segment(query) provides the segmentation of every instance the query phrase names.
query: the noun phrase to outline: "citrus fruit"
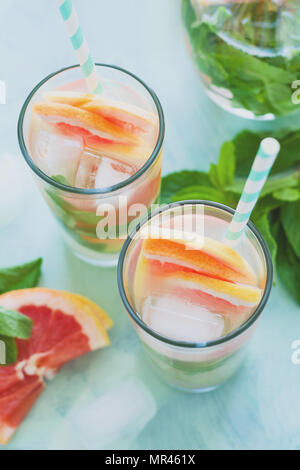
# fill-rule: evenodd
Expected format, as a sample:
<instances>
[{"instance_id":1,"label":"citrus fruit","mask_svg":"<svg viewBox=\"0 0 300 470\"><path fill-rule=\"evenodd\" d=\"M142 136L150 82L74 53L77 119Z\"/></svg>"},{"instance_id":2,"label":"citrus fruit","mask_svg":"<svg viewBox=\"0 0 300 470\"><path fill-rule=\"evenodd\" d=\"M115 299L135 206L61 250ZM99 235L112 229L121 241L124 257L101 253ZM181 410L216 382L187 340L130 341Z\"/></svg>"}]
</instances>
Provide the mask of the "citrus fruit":
<instances>
[{"instance_id":1,"label":"citrus fruit","mask_svg":"<svg viewBox=\"0 0 300 470\"><path fill-rule=\"evenodd\" d=\"M133 143L137 143L137 138L132 133L114 123L111 122L99 115L80 108L81 107L73 106L68 104L49 102L35 103L33 107L34 112L52 123L57 123L62 122L76 127L76 132L77 134L79 129L82 129L83 134L87 131L104 138L110 139L111 137Z\"/></svg>"},{"instance_id":2,"label":"citrus fruit","mask_svg":"<svg viewBox=\"0 0 300 470\"><path fill-rule=\"evenodd\" d=\"M186 241L193 239L188 237L184 238L169 239L165 238L153 238L154 230L150 229L152 237L145 240L143 248L143 254L150 262L159 263L161 271L166 270L167 272L184 270L198 273L224 280L243 283L253 285L257 283L256 277L250 265L232 248L224 244L207 237L203 237L200 241Z\"/></svg>"},{"instance_id":3,"label":"citrus fruit","mask_svg":"<svg viewBox=\"0 0 300 470\"><path fill-rule=\"evenodd\" d=\"M18 353L18 361L13 365L0 368L0 443L6 443L28 412L44 388L44 379L52 378L65 363L90 351L105 347L110 343L106 330L112 326L112 322L106 313L99 307L91 301L80 295L44 288L33 288L13 291L0 296L0 306L12 310L19 311L33 320L33 327L30 339L26 340L17 339Z\"/></svg>"}]
</instances>

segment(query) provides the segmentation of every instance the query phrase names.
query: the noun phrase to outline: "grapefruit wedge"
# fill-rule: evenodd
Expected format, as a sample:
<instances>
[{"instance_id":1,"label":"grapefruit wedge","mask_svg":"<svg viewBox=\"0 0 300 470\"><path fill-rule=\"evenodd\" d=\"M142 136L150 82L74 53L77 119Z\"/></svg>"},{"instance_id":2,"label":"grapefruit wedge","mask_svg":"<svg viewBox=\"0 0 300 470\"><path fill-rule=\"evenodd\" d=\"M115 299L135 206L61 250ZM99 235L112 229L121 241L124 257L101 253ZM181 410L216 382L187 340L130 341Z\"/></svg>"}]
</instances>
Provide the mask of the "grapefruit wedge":
<instances>
[{"instance_id":1,"label":"grapefruit wedge","mask_svg":"<svg viewBox=\"0 0 300 470\"><path fill-rule=\"evenodd\" d=\"M43 288L34 288L14 291L0 296L0 306L9 309L19 311L33 320L33 328L30 340L16 340L19 353L17 362L13 365L0 368L0 442L5 445L30 409L44 388L44 379L52 378L65 363L90 351L105 347L110 343L106 330L112 327L112 322L105 312L91 301L79 295Z\"/></svg>"},{"instance_id":2,"label":"grapefruit wedge","mask_svg":"<svg viewBox=\"0 0 300 470\"><path fill-rule=\"evenodd\" d=\"M75 91L55 90L53 91L47 92L43 94L43 97L46 101L71 105L74 106L80 106L92 100L93 96L92 94L83 92Z\"/></svg>"},{"instance_id":3,"label":"grapefruit wedge","mask_svg":"<svg viewBox=\"0 0 300 470\"><path fill-rule=\"evenodd\" d=\"M157 119L154 114L139 107L131 104L93 95L88 93L71 91L62 91L58 90L56 91L48 92L43 95L46 101L50 102L66 104L80 107L83 109L101 116L113 123L133 133L139 134L147 132L157 125Z\"/></svg>"},{"instance_id":4,"label":"grapefruit wedge","mask_svg":"<svg viewBox=\"0 0 300 470\"><path fill-rule=\"evenodd\" d=\"M106 99L103 97L95 97L91 100L84 103L81 107L84 109L101 116L125 129L126 129L135 134L141 134L146 133L154 129L157 124L157 120L152 112L150 113L134 105Z\"/></svg>"},{"instance_id":5,"label":"grapefruit wedge","mask_svg":"<svg viewBox=\"0 0 300 470\"><path fill-rule=\"evenodd\" d=\"M33 113L47 123L52 125L60 134L80 139L85 149L89 149L94 154L109 157L120 162L125 162L134 165L133 173L144 164L151 154L153 148L148 139L154 140L158 125L157 119L153 113L146 111L139 107L129 104L97 97L88 93L72 91L57 90L52 92L48 92L43 95L44 101L34 103L33 108Z\"/></svg>"},{"instance_id":6,"label":"grapefruit wedge","mask_svg":"<svg viewBox=\"0 0 300 470\"><path fill-rule=\"evenodd\" d=\"M56 124L62 123L69 126L70 129L75 128L77 135L81 135L79 133L80 129L83 135L87 132L106 140L111 140L115 139L119 141L124 141L133 144L137 143L137 138L129 131L112 122L111 122L99 115L69 104L49 102L41 102L33 104L33 111L51 123Z\"/></svg>"},{"instance_id":7,"label":"grapefruit wedge","mask_svg":"<svg viewBox=\"0 0 300 470\"><path fill-rule=\"evenodd\" d=\"M199 274L188 272L171 273L168 277L168 283L174 294L179 296L195 304L201 305L213 313L226 315L237 314L249 311L256 307L260 301L262 296L262 292L260 288L253 286L242 285L217 279Z\"/></svg>"},{"instance_id":8,"label":"grapefruit wedge","mask_svg":"<svg viewBox=\"0 0 300 470\"><path fill-rule=\"evenodd\" d=\"M226 245L208 237L204 237L198 240L190 241L192 237L185 236L180 237L180 234L173 239L164 238L164 229L158 228L156 237L155 230L151 228L151 238L145 240L143 246L143 253L150 263L159 265L161 271L169 272L176 271L180 271L195 272L223 280L253 285L257 285L257 280L254 272L250 265L239 255L237 251Z\"/></svg>"}]
</instances>

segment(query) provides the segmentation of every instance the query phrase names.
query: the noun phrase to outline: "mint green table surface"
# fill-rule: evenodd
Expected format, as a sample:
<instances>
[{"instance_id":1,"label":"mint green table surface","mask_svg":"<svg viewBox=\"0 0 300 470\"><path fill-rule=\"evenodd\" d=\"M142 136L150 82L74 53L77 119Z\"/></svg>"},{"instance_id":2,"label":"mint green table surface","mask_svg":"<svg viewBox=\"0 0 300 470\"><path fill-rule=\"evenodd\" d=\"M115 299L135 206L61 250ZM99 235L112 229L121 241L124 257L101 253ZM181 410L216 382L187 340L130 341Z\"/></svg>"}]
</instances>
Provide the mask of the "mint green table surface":
<instances>
[{"instance_id":1,"label":"mint green table surface","mask_svg":"<svg viewBox=\"0 0 300 470\"><path fill-rule=\"evenodd\" d=\"M300 366L291 364L292 342L300 337L300 308L289 297L279 283L274 289L261 321L244 366L235 378L218 390L208 394L194 395L178 392L160 383L148 368L135 335L121 305L116 283L116 270L92 267L76 259L63 244L57 225L35 187L29 171L24 164L25 193L17 218L7 227L0 231L0 261L2 267L25 262L40 256L44 259L41 285L81 293L98 302L113 318L115 326L111 333L111 346L106 350L90 354L65 366L56 378L47 384L47 388L6 449L82 449L86 448L143 449L300 449ZM164 173L185 168L207 169L210 162L216 160L221 143L242 128L257 128L261 125L231 116L218 108L204 95L184 44L181 27L179 2L175 0L74 0L96 60L120 65L136 73L155 89L165 110L166 130ZM6 80L7 104L0 106L0 159L4 152L10 152L22 160L17 144L16 125L19 110L27 94L35 84L49 73L75 61L54 1L7 0L0 5L0 80ZM298 125L294 117L286 123L289 127ZM8 198L10 194L1 194L0 198Z\"/></svg>"}]
</instances>

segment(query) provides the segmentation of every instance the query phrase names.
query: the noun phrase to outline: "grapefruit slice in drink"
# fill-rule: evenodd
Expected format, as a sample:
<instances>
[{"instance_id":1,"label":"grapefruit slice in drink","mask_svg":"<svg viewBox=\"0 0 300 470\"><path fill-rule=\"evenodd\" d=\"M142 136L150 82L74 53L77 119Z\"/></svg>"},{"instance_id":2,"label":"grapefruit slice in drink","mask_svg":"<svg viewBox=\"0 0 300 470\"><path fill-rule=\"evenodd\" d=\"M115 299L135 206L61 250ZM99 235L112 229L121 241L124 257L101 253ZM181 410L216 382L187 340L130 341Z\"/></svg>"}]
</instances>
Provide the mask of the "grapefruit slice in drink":
<instances>
[{"instance_id":1,"label":"grapefruit slice in drink","mask_svg":"<svg viewBox=\"0 0 300 470\"><path fill-rule=\"evenodd\" d=\"M136 270L134 287L136 306L137 310L142 310L145 301L154 295L162 298L166 296L186 302L186 309L198 306L199 312L203 311L222 316L225 322L225 332L229 332L238 327L248 319L260 302L263 292L258 286L258 282L250 265L235 250L210 238L185 237L191 241L186 241L183 233L178 232L176 238L167 238L169 232L160 227L160 239L155 227L151 227L151 238L146 238L142 243L142 247Z\"/></svg>"},{"instance_id":2,"label":"grapefruit slice in drink","mask_svg":"<svg viewBox=\"0 0 300 470\"><path fill-rule=\"evenodd\" d=\"M36 103L33 109L35 113L56 126L59 130L67 135L74 135L82 137L85 148L89 148L100 154L105 155L120 161L125 161L141 167L151 154L152 148L147 141L151 137L151 141L156 139L157 127L157 120L153 113L146 111L139 107L129 104L107 99L103 97L99 98L87 93L79 92L58 90L44 94L45 102Z\"/></svg>"},{"instance_id":3,"label":"grapefruit slice in drink","mask_svg":"<svg viewBox=\"0 0 300 470\"><path fill-rule=\"evenodd\" d=\"M202 237L201 240L187 236L183 233L172 239L165 237L164 229L158 227L157 229L151 227L151 238L147 238L144 242L143 249L143 254L151 263L160 265L160 270L168 272L175 271L183 271L199 273L219 279L253 285L257 284L256 276L252 268L242 256L235 250L228 246L209 237ZM154 235L157 230L157 235Z\"/></svg>"},{"instance_id":4,"label":"grapefruit slice in drink","mask_svg":"<svg viewBox=\"0 0 300 470\"><path fill-rule=\"evenodd\" d=\"M157 120L154 114L132 104L97 96L87 93L81 92L57 90L57 91L48 92L43 95L46 101L71 105L80 107L83 109L101 116L111 122L135 134L142 134L151 131L157 124Z\"/></svg>"},{"instance_id":5,"label":"grapefruit slice in drink","mask_svg":"<svg viewBox=\"0 0 300 470\"><path fill-rule=\"evenodd\" d=\"M11 366L0 368L0 443L6 443L28 412L44 388L44 379L52 378L65 363L90 351L105 347L110 343L106 330L112 326L112 322L104 311L90 300L75 294L43 288L34 288L14 291L0 296L0 306L9 309L19 311L33 320L33 327L30 339L26 340L16 340L19 353L17 362Z\"/></svg>"},{"instance_id":6,"label":"grapefruit slice in drink","mask_svg":"<svg viewBox=\"0 0 300 470\"><path fill-rule=\"evenodd\" d=\"M122 141L133 144L137 143L138 139L131 132L116 124L107 120L100 115L93 113L75 106L60 103L42 102L33 104L33 112L42 117L46 120L53 124L62 123L75 128L77 135L80 129L83 134L87 132L104 139Z\"/></svg>"}]
</instances>

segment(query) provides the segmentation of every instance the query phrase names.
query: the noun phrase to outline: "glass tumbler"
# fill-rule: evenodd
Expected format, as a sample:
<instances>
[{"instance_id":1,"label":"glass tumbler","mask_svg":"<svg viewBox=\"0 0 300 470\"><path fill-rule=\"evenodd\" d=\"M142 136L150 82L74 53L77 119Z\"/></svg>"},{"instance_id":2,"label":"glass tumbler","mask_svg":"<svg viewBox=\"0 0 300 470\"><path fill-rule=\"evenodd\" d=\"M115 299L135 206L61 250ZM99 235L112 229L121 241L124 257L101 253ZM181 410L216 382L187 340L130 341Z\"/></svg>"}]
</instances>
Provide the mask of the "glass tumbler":
<instances>
[{"instance_id":1,"label":"glass tumbler","mask_svg":"<svg viewBox=\"0 0 300 470\"><path fill-rule=\"evenodd\" d=\"M169 212L171 219L182 212L184 207L184 214L193 214L201 206L204 214L204 234L212 237L216 232L216 226L208 227L205 223L207 217L217 223L218 237L224 233L234 214L234 210L226 206L214 202L200 201L184 201L169 205L146 218L128 238L123 246L118 265L118 282L120 294L127 313L151 364L160 377L169 384L185 391L198 392L213 390L233 376L242 364L250 340L256 328L262 312L268 300L272 286L273 270L270 252L264 239L253 223L249 222L245 232L245 239L248 252L247 259L255 259L255 270L260 272L260 286L263 290L263 295L259 304L248 320L236 329L218 339L206 342L187 342L164 336L147 325L143 320L141 314L135 307L135 279L137 265L145 231L153 223L157 223L159 217Z\"/></svg>"},{"instance_id":2,"label":"glass tumbler","mask_svg":"<svg viewBox=\"0 0 300 470\"><path fill-rule=\"evenodd\" d=\"M65 68L46 77L34 88L27 98L20 113L18 125L18 136L20 148L27 163L32 170L41 193L52 212L62 228L63 236L73 252L80 258L90 263L105 266L111 266L116 265L120 251L128 233L128 229L142 214L147 212L151 205L158 202L161 179L162 151L165 130L163 110L156 94L141 80L130 72L115 66L100 64L96 64L104 90L118 99L131 105L131 100L136 104L137 100L156 116L158 124L157 138L149 158L145 159L144 165L128 178L116 184L107 181L107 187L89 189L70 186L62 179L52 178L34 161L30 147L30 128L33 104L41 99L43 92L68 89L69 83L77 91L83 91L85 85L79 65Z\"/></svg>"}]
</instances>

